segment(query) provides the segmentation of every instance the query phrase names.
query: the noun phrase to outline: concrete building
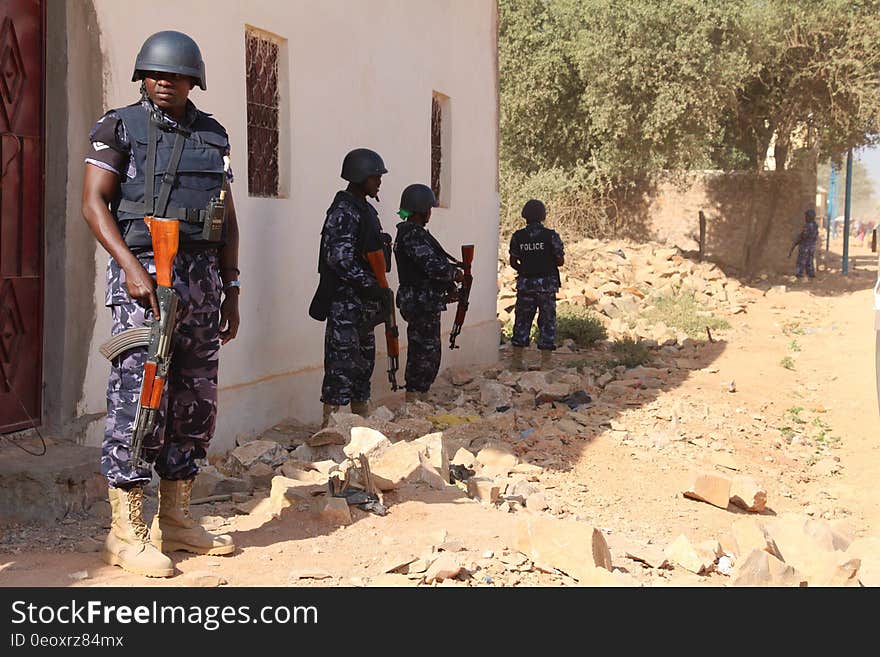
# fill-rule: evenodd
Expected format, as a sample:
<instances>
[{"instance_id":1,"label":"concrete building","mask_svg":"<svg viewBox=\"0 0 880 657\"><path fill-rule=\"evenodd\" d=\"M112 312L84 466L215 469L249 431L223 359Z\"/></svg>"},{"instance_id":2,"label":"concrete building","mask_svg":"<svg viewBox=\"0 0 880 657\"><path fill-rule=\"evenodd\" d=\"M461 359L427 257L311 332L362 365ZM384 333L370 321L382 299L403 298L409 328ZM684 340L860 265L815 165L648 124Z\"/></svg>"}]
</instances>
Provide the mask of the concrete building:
<instances>
[{"instance_id":1,"label":"concrete building","mask_svg":"<svg viewBox=\"0 0 880 657\"><path fill-rule=\"evenodd\" d=\"M353 147L369 147L381 152L388 168L377 205L384 229L393 234L401 189L411 182L439 183L441 204L430 223L433 234L454 254L462 243L475 243L474 285L469 313L455 352L444 346L443 368L497 360L498 147L497 9L494 0L251 0L157 0L141 3L104 0L5 2L0 49L0 97L5 125L1 151L18 172L7 180L18 186L17 206L5 202L0 257L1 334L0 365L11 386L0 385L0 433L29 426L20 404L46 428L89 445L101 444L109 363L97 351L109 334L109 314L103 303L107 255L89 232L79 210L88 131L104 110L136 101L139 85L130 81L139 45L153 32L172 28L188 33L199 43L206 65L207 91L195 89L189 98L227 127L232 144L233 194L241 232L242 324L237 338L221 349L219 416L213 450L231 449L238 434L253 435L290 416L309 422L319 419L324 325L308 318L307 309L317 283L316 263L320 229L332 195L346 184L339 176L342 156ZM386 379L384 342L377 327L377 357L373 400L392 394ZM405 331L401 321L401 373L405 362ZM453 312L445 313L442 328L448 336Z\"/></svg>"}]
</instances>

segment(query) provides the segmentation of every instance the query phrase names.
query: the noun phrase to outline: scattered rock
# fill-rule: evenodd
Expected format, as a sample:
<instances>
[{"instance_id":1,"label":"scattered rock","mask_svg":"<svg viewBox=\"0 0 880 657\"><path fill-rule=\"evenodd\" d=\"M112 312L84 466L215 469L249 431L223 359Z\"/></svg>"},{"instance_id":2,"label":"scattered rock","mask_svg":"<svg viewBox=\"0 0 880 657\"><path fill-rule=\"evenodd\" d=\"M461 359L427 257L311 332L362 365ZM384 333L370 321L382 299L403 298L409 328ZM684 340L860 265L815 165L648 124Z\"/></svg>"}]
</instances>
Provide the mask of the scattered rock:
<instances>
[{"instance_id":1,"label":"scattered rock","mask_svg":"<svg viewBox=\"0 0 880 657\"><path fill-rule=\"evenodd\" d=\"M731 481L729 478L713 473L704 473L697 476L691 488L683 492L684 497L710 503L723 509L727 509L730 498Z\"/></svg>"}]
</instances>

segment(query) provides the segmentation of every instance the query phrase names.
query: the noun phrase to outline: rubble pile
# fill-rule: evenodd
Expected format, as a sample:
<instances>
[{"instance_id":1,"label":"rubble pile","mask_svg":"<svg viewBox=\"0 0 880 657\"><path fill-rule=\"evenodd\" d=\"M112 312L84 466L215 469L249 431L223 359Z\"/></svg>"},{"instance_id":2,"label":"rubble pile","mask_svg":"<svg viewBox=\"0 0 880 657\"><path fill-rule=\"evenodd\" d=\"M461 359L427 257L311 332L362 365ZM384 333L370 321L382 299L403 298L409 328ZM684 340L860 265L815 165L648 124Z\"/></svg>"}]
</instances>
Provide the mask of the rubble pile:
<instances>
[{"instance_id":1,"label":"rubble pile","mask_svg":"<svg viewBox=\"0 0 880 657\"><path fill-rule=\"evenodd\" d=\"M619 240L607 242L586 238L566 246L565 265L560 269L561 287L557 295L557 303L590 308L605 326L611 338L632 334L661 343L685 339L687 335L661 322L651 324L641 317L656 297L673 297L680 294L690 295L710 313L726 316L742 313L754 299L752 290L742 286L738 280L728 277L715 264L695 262L684 257L678 248L647 244L636 244ZM497 317L503 326L512 320L515 304L515 270L509 266L506 251L499 255Z\"/></svg>"}]
</instances>

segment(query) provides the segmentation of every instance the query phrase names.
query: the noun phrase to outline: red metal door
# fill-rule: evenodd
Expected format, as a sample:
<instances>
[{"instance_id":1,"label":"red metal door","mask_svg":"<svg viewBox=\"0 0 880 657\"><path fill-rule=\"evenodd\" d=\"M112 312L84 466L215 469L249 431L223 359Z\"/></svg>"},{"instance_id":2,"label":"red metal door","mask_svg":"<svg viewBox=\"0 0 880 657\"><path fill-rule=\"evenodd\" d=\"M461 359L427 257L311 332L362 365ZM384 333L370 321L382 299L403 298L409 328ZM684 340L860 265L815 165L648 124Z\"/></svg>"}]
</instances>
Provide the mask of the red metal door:
<instances>
[{"instance_id":1,"label":"red metal door","mask_svg":"<svg viewBox=\"0 0 880 657\"><path fill-rule=\"evenodd\" d=\"M41 418L42 276L43 149L44 11L43 0L0 0L0 433L32 426Z\"/></svg>"}]
</instances>

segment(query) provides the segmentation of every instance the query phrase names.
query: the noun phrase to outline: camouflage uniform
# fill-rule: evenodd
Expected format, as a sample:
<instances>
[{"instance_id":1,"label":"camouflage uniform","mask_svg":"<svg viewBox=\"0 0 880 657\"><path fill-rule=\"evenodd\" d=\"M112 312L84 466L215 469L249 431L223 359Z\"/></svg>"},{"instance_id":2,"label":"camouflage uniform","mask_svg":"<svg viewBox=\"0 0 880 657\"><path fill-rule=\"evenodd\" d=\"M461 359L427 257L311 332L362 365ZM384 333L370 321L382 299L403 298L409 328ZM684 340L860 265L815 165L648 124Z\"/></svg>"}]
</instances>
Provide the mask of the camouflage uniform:
<instances>
[{"instance_id":1,"label":"camouflage uniform","mask_svg":"<svg viewBox=\"0 0 880 657\"><path fill-rule=\"evenodd\" d=\"M537 311L539 334L537 347L542 350L554 350L556 335L556 293L560 286L559 272L555 270L551 273L539 275L527 275L520 273L517 278L517 294L514 327L511 342L513 346L527 347L530 342L530 333L533 320ZM522 261L523 253L521 246L526 240L539 239L541 231L549 230L553 256L557 258L564 256L564 247L561 239L556 232L546 228L539 222L532 222L512 236L508 254Z\"/></svg>"},{"instance_id":2,"label":"camouflage uniform","mask_svg":"<svg viewBox=\"0 0 880 657\"><path fill-rule=\"evenodd\" d=\"M407 324L407 355L405 373L406 391L427 393L436 378L441 363L440 312L446 309L446 296L452 287L457 268L426 228L412 221L398 223L394 250L398 266L398 274L401 281L397 296L397 306Z\"/></svg>"},{"instance_id":3,"label":"camouflage uniform","mask_svg":"<svg viewBox=\"0 0 880 657\"><path fill-rule=\"evenodd\" d=\"M796 267L796 276L801 277L806 273L809 278L815 277L814 258L816 246L818 238L818 224L814 221L807 221L798 238L798 251Z\"/></svg>"},{"instance_id":4,"label":"camouflage uniform","mask_svg":"<svg viewBox=\"0 0 880 657\"><path fill-rule=\"evenodd\" d=\"M180 252L174 260L173 287L179 298L176 323L172 341L171 364L154 432L144 438L143 457L154 465L156 472L164 480L187 480L198 473L196 459L204 458L215 427L219 352L219 311L221 299L221 284L216 250L192 253ZM133 469L129 462L129 450L135 413L140 393L147 350L143 347L125 351L113 361L107 392L107 419L102 452L102 472L113 487L148 483L152 477L149 469ZM106 305L112 310L112 335L130 328L143 326L153 313L130 298L125 287L125 273L112 257L107 268ZM152 254L144 254L137 256L149 273L156 274Z\"/></svg>"},{"instance_id":5,"label":"camouflage uniform","mask_svg":"<svg viewBox=\"0 0 880 657\"><path fill-rule=\"evenodd\" d=\"M169 371L153 435L144 436L142 457L152 464L162 480L185 480L193 478L198 472L197 459L204 458L215 429L219 346L219 312L222 298L217 247L188 250L183 238L173 265L173 287L179 298ZM133 469L128 461L134 418L139 399L147 347L126 350L112 362L107 392L107 416L101 458L102 471L112 488L149 483L151 476L149 469ZM138 173L131 152L130 138L115 110L110 110L98 120L89 135L91 148L85 162L118 174L120 182L133 179ZM113 336L129 328L144 326L153 313L130 298L126 288L125 273L114 259L108 261L105 304L111 311ZM152 251L132 248L147 272L156 275ZM183 126L190 125L197 117L198 109L189 101ZM168 124L176 124L146 98L141 103L147 111L159 112ZM232 181L231 170L226 179Z\"/></svg>"},{"instance_id":6,"label":"camouflage uniform","mask_svg":"<svg viewBox=\"0 0 880 657\"><path fill-rule=\"evenodd\" d=\"M374 330L381 312L381 302L362 298L361 292L366 288L378 286L377 281L362 254L382 247L381 238L381 227L375 208L345 191L339 191L329 210L322 231L321 259L338 280L326 319L324 353L324 372L321 401L326 404L344 406L353 401L369 401L371 391L370 381L375 363L375 339Z\"/></svg>"}]
</instances>

